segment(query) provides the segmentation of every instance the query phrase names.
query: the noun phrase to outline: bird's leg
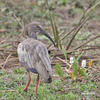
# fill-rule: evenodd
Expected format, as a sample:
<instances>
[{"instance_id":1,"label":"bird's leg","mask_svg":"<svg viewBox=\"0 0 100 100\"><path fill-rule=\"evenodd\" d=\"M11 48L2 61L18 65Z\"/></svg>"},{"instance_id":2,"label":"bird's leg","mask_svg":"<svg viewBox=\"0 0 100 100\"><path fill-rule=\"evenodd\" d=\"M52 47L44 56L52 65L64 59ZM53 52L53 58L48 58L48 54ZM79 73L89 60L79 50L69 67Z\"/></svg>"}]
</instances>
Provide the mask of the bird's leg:
<instances>
[{"instance_id":1,"label":"bird's leg","mask_svg":"<svg viewBox=\"0 0 100 100\"><path fill-rule=\"evenodd\" d=\"M24 89L25 92L27 92L29 84L30 84L31 79L30 72L28 72L28 81Z\"/></svg>"},{"instance_id":2,"label":"bird's leg","mask_svg":"<svg viewBox=\"0 0 100 100\"><path fill-rule=\"evenodd\" d=\"M39 82L39 73L36 80L36 85L35 92L37 95L37 91Z\"/></svg>"}]
</instances>

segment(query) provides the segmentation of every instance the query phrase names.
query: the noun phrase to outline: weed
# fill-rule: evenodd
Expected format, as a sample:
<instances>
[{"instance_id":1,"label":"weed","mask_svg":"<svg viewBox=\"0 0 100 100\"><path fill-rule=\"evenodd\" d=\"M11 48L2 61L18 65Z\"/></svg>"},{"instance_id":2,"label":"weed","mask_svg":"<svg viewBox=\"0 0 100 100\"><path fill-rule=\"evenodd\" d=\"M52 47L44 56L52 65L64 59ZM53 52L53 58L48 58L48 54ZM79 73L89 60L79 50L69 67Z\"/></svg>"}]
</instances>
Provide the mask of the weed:
<instances>
[{"instance_id":1,"label":"weed","mask_svg":"<svg viewBox=\"0 0 100 100\"><path fill-rule=\"evenodd\" d=\"M61 65L60 64L56 64L56 73L63 79L64 78L64 74L61 68Z\"/></svg>"}]
</instances>

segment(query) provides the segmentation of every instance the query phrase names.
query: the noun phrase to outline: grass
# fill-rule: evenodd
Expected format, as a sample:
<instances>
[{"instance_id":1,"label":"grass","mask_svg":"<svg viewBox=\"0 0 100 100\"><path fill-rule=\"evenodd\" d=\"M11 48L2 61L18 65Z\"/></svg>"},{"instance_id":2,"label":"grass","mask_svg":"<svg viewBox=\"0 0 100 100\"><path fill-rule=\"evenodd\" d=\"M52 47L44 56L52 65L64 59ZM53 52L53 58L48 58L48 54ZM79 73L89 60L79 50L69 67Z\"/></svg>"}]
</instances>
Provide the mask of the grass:
<instances>
[{"instance_id":1,"label":"grass","mask_svg":"<svg viewBox=\"0 0 100 100\"><path fill-rule=\"evenodd\" d=\"M87 75L83 78L82 77L82 82L76 80L72 81L71 75L68 76L64 74L64 73L59 70L61 70L59 65L57 65L56 68L56 73L60 75L58 76L61 78L55 79L54 78L52 84L45 84L44 82L40 82L40 84L38 90L38 94L36 95L34 89L35 91L35 83L36 75L33 74L31 83L29 87L29 91L27 93L23 91L27 81L27 74L24 69L20 68L15 68L7 70L4 70L0 69L0 100L83 100L81 99L88 100L91 98L94 100L100 100L100 96L96 96L97 93L100 94L100 82L93 82L93 74ZM1 23L0 28L8 31L0 35L4 38L7 37L13 38L11 37L17 35L22 32L23 26L28 23L36 20L37 21L43 19L43 23L49 26L52 26L48 31L53 32L56 43L59 44L58 48L63 46L59 46L63 42L59 43L61 38L59 33L62 33L60 29L60 28L65 26L66 24L66 29L68 27L71 31L71 27L69 27L68 26L70 25L72 20L69 18L66 20L70 20L70 24L66 23L64 18L59 16L58 17L59 13L63 15L65 13L67 5L71 5L73 1L74 0L64 0L58 1L53 0L49 1L48 0L50 8L46 7L46 5L45 0L37 2L36 5L34 1L33 5L31 2L24 1L26 2L19 2L15 0L14 1L10 0L9 2L3 2L3 0L0 3L1 12L0 13L1 18ZM79 41L75 41L75 43L81 44L79 43L86 41L87 37L93 33L89 31L87 31L88 27L87 25L81 29L75 39ZM79 17L79 16L83 14L83 9L78 8L73 5L73 7L69 7L72 9L72 15L74 12L77 18L78 16L78 19L75 19L71 26L77 25L79 21ZM94 17L90 20L100 20L99 15L99 10L95 10L95 13L91 15ZM93 9L99 4L95 4L86 14L86 17L90 12L90 14L94 12ZM13 46L8 45L10 44L1 44L1 47L7 49L5 48L9 49ZM52 12L55 16L55 20L54 17L51 21L52 21L51 25L50 24L50 16L49 12ZM58 9L59 12L59 8L64 9L64 6L66 6L64 12L62 9L60 13L54 12ZM66 61L67 60L66 49L65 51L62 47ZM85 0L84 3L85 4L84 8L88 8L86 7L87 3L87 0ZM93 26L91 27L94 27L96 23L97 22L93 23L92 21ZM98 74L99 78L100 78L100 74L96 72L95 75ZM73 41L73 45L72 47L76 46ZM45 39L44 37L40 37L40 39ZM64 34L68 34L66 30L65 32ZM92 52L96 54L96 50ZM95 41L92 41L95 46ZM100 66L99 62L97 66ZM71 38L69 37L68 37L69 40ZM67 36L66 38L65 42L67 39ZM90 94L94 93L94 95ZM64 48L66 45L65 43ZM60 23L63 22L63 24ZM81 3L82 5L82 0ZM3 36L1 35L4 34Z\"/></svg>"},{"instance_id":2,"label":"grass","mask_svg":"<svg viewBox=\"0 0 100 100\"><path fill-rule=\"evenodd\" d=\"M71 94L61 93L62 90L64 90L60 87L59 86L62 82L59 80L54 80L52 84L50 85L51 84L46 84L42 82L41 81L38 89L38 94L36 95L34 91L35 89L35 78L37 76L33 75L31 75L35 77L33 77L32 77L32 81L29 87L29 89L27 93L26 94L23 90L27 81L27 73L24 72L23 69L21 69L17 68L19 69L14 69L12 73L7 72L4 70L0 70L0 100L20 100L24 99L25 100L29 100L30 97L33 100L57 100L55 99L60 100L66 100L66 98L70 98L70 96ZM75 96L73 96L74 99L73 100L77 97Z\"/></svg>"},{"instance_id":3,"label":"grass","mask_svg":"<svg viewBox=\"0 0 100 100\"><path fill-rule=\"evenodd\" d=\"M97 85L93 82L90 81L86 84L79 82L72 81L69 76L64 78L66 79L63 81L59 79L57 79L53 80L52 84L47 84L43 82L40 82L40 84L38 90L38 94L36 95L34 91L35 89L35 81L36 75L30 75L32 76L32 80L27 93L23 91L24 88L27 81L27 74L24 69L20 68L15 68L14 67L13 72L8 71L4 70L0 70L0 100L78 100L83 97L79 94L81 94L85 91L88 90L86 91L91 91L91 90L95 91L97 89ZM97 99L93 99L95 100L99 100L98 97Z\"/></svg>"}]
</instances>

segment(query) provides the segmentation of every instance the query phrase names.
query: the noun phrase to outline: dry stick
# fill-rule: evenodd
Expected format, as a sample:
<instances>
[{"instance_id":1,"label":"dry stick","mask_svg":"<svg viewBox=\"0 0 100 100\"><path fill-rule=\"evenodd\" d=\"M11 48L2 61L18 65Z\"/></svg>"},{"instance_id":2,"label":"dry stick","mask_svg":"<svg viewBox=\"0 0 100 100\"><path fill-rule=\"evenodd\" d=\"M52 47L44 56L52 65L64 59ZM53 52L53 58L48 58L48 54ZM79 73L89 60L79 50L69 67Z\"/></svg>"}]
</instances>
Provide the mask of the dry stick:
<instances>
[{"instance_id":1,"label":"dry stick","mask_svg":"<svg viewBox=\"0 0 100 100\"><path fill-rule=\"evenodd\" d=\"M68 63L64 60L59 57L56 57L56 58L64 63L70 67L71 67L71 64Z\"/></svg>"},{"instance_id":2,"label":"dry stick","mask_svg":"<svg viewBox=\"0 0 100 100\"><path fill-rule=\"evenodd\" d=\"M9 54L4 63L3 62L3 67L1 68L4 68L6 64L7 63L9 58L10 58L12 54Z\"/></svg>"},{"instance_id":3,"label":"dry stick","mask_svg":"<svg viewBox=\"0 0 100 100\"><path fill-rule=\"evenodd\" d=\"M13 11L14 14L12 15L16 18L15 19L21 27L23 29L24 29L23 25L18 19L14 12Z\"/></svg>"},{"instance_id":4,"label":"dry stick","mask_svg":"<svg viewBox=\"0 0 100 100\"><path fill-rule=\"evenodd\" d=\"M2 43L7 42L8 44L8 41L9 43L8 38L5 39L1 41L0 42L1 45Z\"/></svg>"},{"instance_id":5,"label":"dry stick","mask_svg":"<svg viewBox=\"0 0 100 100\"><path fill-rule=\"evenodd\" d=\"M18 61L18 57L14 57L12 58L8 57L11 58L7 60L8 62L13 61ZM5 63L6 62L4 62L0 64L0 66L4 65ZM7 64L8 63L6 63L6 64Z\"/></svg>"},{"instance_id":6,"label":"dry stick","mask_svg":"<svg viewBox=\"0 0 100 100\"><path fill-rule=\"evenodd\" d=\"M89 16L87 16L95 7L96 9L96 5L97 7L100 3L100 1L97 3L89 9L87 10L86 11L83 15L78 25L81 24L81 23L83 19L83 23L85 19L88 19ZM80 25L81 26L78 31L76 31L74 35L71 39L67 47L68 50L72 42L77 34L77 33L80 29L82 26ZM64 36L63 40L65 38ZM66 36L68 36L67 34ZM85 17L86 17L87 18L85 18ZM70 35L70 32L69 33Z\"/></svg>"},{"instance_id":7,"label":"dry stick","mask_svg":"<svg viewBox=\"0 0 100 100\"><path fill-rule=\"evenodd\" d=\"M96 36L90 39L84 43L83 43L72 50L72 49L67 51L67 53L71 53L75 51L85 45L94 40L98 38L100 38L100 36Z\"/></svg>"},{"instance_id":8,"label":"dry stick","mask_svg":"<svg viewBox=\"0 0 100 100\"><path fill-rule=\"evenodd\" d=\"M84 12L82 17L81 17L80 21L78 25L79 25L85 20L86 16L86 14L87 16L89 12L88 11L93 7L90 8L89 6Z\"/></svg>"},{"instance_id":9,"label":"dry stick","mask_svg":"<svg viewBox=\"0 0 100 100\"><path fill-rule=\"evenodd\" d=\"M90 12L100 4L100 0L99 2L93 5L92 3L93 6L92 7L88 7L88 9L86 9L79 23L83 22L81 21L85 19Z\"/></svg>"},{"instance_id":10,"label":"dry stick","mask_svg":"<svg viewBox=\"0 0 100 100\"><path fill-rule=\"evenodd\" d=\"M88 8L84 13L79 22L77 26L70 31L69 33L64 35L60 40L60 41L64 39L77 29L78 31L81 29L82 26L80 26L84 23L85 25L84 20L85 22L85 15L87 14ZM74 37L78 34L76 34L72 37ZM77 31L74 33L79 33ZM70 40L70 42L71 42L71 41ZM69 44L70 46L70 43ZM68 49L68 46L67 47ZM79 30L78 30L78 29L79 29Z\"/></svg>"},{"instance_id":11,"label":"dry stick","mask_svg":"<svg viewBox=\"0 0 100 100\"><path fill-rule=\"evenodd\" d=\"M75 31L73 30L75 30L79 27L82 22L83 21L84 21L86 13L87 13L88 9L83 13L83 14L77 26L73 28L70 32L67 33L69 34L66 34L62 37L60 41L64 39L68 36L73 32Z\"/></svg>"},{"instance_id":12,"label":"dry stick","mask_svg":"<svg viewBox=\"0 0 100 100\"><path fill-rule=\"evenodd\" d=\"M99 5L100 5L100 1L95 4L89 9L88 9L86 14L84 15L86 16L94 9Z\"/></svg>"},{"instance_id":13,"label":"dry stick","mask_svg":"<svg viewBox=\"0 0 100 100\"><path fill-rule=\"evenodd\" d=\"M80 25L75 32L70 41L68 44L67 48L66 49L68 50L71 44L75 37L83 26L87 21L89 18L88 16Z\"/></svg>"},{"instance_id":14,"label":"dry stick","mask_svg":"<svg viewBox=\"0 0 100 100\"><path fill-rule=\"evenodd\" d=\"M100 36L96 36L90 39L84 43L83 43L77 47L73 49L76 50L80 48L90 42L98 38L100 38Z\"/></svg>"},{"instance_id":15,"label":"dry stick","mask_svg":"<svg viewBox=\"0 0 100 100\"><path fill-rule=\"evenodd\" d=\"M0 29L0 33L9 32L5 29Z\"/></svg>"},{"instance_id":16,"label":"dry stick","mask_svg":"<svg viewBox=\"0 0 100 100\"><path fill-rule=\"evenodd\" d=\"M8 52L16 52L16 50L9 50L8 48ZM4 48L0 48L0 51L4 51L5 49Z\"/></svg>"},{"instance_id":17,"label":"dry stick","mask_svg":"<svg viewBox=\"0 0 100 100\"><path fill-rule=\"evenodd\" d=\"M76 27L74 28L69 32L67 33L69 34L65 34L60 40L60 41L64 39L69 35L75 30L78 28Z\"/></svg>"},{"instance_id":18,"label":"dry stick","mask_svg":"<svg viewBox=\"0 0 100 100\"><path fill-rule=\"evenodd\" d=\"M73 32L75 31L73 30L76 30L79 26L81 23L81 22L84 18L84 13L80 20L77 26L75 27L69 32L63 36L60 40L60 41L63 40Z\"/></svg>"},{"instance_id":19,"label":"dry stick","mask_svg":"<svg viewBox=\"0 0 100 100\"><path fill-rule=\"evenodd\" d=\"M62 42L60 41L64 39L71 34L72 32L78 28L82 21L83 20L85 19L85 15L86 13L84 13L79 22L78 25L69 32L67 33L69 34L65 34L59 41L60 42ZM53 31L55 31L54 27L53 19L51 17L51 22ZM49 48L53 45L51 44L47 47ZM47 6L48 4L48 0L46 0L47 2ZM55 36L55 32L54 33L54 38ZM50 12L49 15L51 16ZM87 12L87 10L85 11ZM60 35L59 34L59 36L60 36Z\"/></svg>"},{"instance_id":20,"label":"dry stick","mask_svg":"<svg viewBox=\"0 0 100 100\"><path fill-rule=\"evenodd\" d=\"M91 0L91 2L89 2L89 4L88 8L89 8L94 5L92 4L95 4L96 0Z\"/></svg>"},{"instance_id":21,"label":"dry stick","mask_svg":"<svg viewBox=\"0 0 100 100\"><path fill-rule=\"evenodd\" d=\"M71 64L68 63L64 60L59 57L56 57L57 59L61 61L67 65L71 68ZM70 73L72 72L65 67L65 71L68 73Z\"/></svg>"},{"instance_id":22,"label":"dry stick","mask_svg":"<svg viewBox=\"0 0 100 100\"><path fill-rule=\"evenodd\" d=\"M91 47L82 49L80 50L85 51L96 49L100 49L100 47Z\"/></svg>"},{"instance_id":23,"label":"dry stick","mask_svg":"<svg viewBox=\"0 0 100 100\"><path fill-rule=\"evenodd\" d=\"M100 48L100 45L86 45L86 47L90 47L93 48L91 47L95 48L98 47L96 48Z\"/></svg>"},{"instance_id":24,"label":"dry stick","mask_svg":"<svg viewBox=\"0 0 100 100\"><path fill-rule=\"evenodd\" d=\"M67 51L67 53L71 53L82 47L92 41L98 38L100 38L100 36L96 36L90 39L84 43L82 43L82 44L78 46L73 49Z\"/></svg>"},{"instance_id":25,"label":"dry stick","mask_svg":"<svg viewBox=\"0 0 100 100\"><path fill-rule=\"evenodd\" d=\"M0 40L0 44L1 44L7 40L2 40L1 42Z\"/></svg>"}]
</instances>

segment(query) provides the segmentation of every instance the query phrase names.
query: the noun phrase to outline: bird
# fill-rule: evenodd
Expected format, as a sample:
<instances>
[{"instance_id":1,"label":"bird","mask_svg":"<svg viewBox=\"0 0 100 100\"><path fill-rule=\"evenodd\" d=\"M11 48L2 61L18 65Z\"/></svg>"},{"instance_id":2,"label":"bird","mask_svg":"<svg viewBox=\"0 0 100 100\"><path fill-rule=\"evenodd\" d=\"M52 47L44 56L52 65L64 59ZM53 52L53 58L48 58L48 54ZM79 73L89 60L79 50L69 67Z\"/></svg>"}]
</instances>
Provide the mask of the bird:
<instances>
[{"instance_id":1,"label":"bird","mask_svg":"<svg viewBox=\"0 0 100 100\"><path fill-rule=\"evenodd\" d=\"M43 43L37 39L37 33L40 33L44 35L49 38L52 43L53 43L55 47L56 45L56 44L53 40L48 32L46 32L40 24L36 22L32 22L32 23L27 24L24 29L24 34L27 35L27 39L24 40L18 44L17 52L18 54L19 61L24 68L26 69L28 77L28 82L27 82L25 87L24 90L26 92L28 91L28 87L31 81L31 77L30 72L37 74L36 83L35 93L37 94L38 87L40 76L44 79L44 82L49 83L53 82L52 81L52 70L51 63L47 48L44 43Z\"/></svg>"}]
</instances>

